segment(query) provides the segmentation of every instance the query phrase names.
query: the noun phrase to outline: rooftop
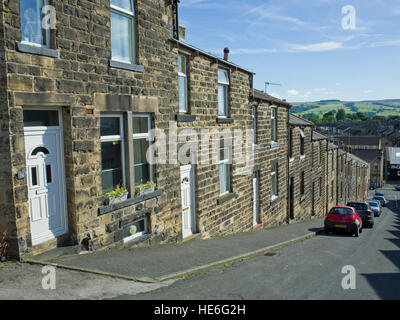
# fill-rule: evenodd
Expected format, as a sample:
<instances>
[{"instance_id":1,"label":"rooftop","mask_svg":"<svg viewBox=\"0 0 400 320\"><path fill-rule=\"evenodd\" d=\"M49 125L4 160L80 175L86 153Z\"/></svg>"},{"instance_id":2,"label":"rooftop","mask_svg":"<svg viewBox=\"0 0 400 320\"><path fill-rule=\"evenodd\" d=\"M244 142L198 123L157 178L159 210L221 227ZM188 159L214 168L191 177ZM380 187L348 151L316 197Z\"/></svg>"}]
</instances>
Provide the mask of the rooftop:
<instances>
[{"instance_id":1,"label":"rooftop","mask_svg":"<svg viewBox=\"0 0 400 320\"><path fill-rule=\"evenodd\" d=\"M291 107L291 105L285 101L272 96L262 91L255 89L254 90L254 98L274 103L276 103L284 105Z\"/></svg>"},{"instance_id":2,"label":"rooftop","mask_svg":"<svg viewBox=\"0 0 400 320\"><path fill-rule=\"evenodd\" d=\"M347 136L349 137L344 136L342 137L338 137L337 140L346 145L366 145L379 146L380 142L380 138L375 136Z\"/></svg>"},{"instance_id":3,"label":"rooftop","mask_svg":"<svg viewBox=\"0 0 400 320\"><path fill-rule=\"evenodd\" d=\"M301 126L314 126L314 123L298 116L293 114L289 113L289 123L290 125Z\"/></svg>"},{"instance_id":4,"label":"rooftop","mask_svg":"<svg viewBox=\"0 0 400 320\"><path fill-rule=\"evenodd\" d=\"M388 148L389 156L389 160L390 164L400 164L400 148L390 147Z\"/></svg>"},{"instance_id":5,"label":"rooftop","mask_svg":"<svg viewBox=\"0 0 400 320\"><path fill-rule=\"evenodd\" d=\"M382 157L382 152L381 150L377 150L371 149L373 150L363 149L353 149L351 153L358 157L359 158L369 163L370 163Z\"/></svg>"}]
</instances>

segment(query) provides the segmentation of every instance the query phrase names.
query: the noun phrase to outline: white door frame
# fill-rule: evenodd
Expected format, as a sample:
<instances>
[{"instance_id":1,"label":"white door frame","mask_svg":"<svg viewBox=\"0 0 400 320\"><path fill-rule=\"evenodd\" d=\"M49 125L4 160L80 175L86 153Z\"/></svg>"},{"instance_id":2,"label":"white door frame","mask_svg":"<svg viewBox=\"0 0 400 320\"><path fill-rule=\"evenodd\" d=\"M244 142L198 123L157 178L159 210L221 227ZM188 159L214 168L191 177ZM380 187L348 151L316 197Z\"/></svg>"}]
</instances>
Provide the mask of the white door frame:
<instances>
[{"instance_id":1,"label":"white door frame","mask_svg":"<svg viewBox=\"0 0 400 320\"><path fill-rule=\"evenodd\" d=\"M62 108L58 107L40 107L28 106L22 108L25 110L52 111L57 111L59 124L58 126L44 126L24 127L24 137L40 133L44 134L49 131L57 131L59 135L58 143L59 143L58 153L57 154L58 172L60 191L60 208L64 211L60 213L61 219L64 219L64 228L52 236L42 237L37 238L39 239L35 239L31 229L32 245L37 245L44 242L55 238L64 234L68 233L68 224L67 203L66 182L65 167L64 146L63 125L62 112ZM25 150L25 161L27 161L27 156L31 150ZM28 180L28 171L26 177ZM31 182L27 181L28 185Z\"/></svg>"},{"instance_id":2,"label":"white door frame","mask_svg":"<svg viewBox=\"0 0 400 320\"><path fill-rule=\"evenodd\" d=\"M191 230L185 230L184 227L183 197L182 200L182 237L185 238L190 236L196 233L196 229L195 202L195 184L194 165L190 164L189 165L185 165L180 167L180 171L181 183L182 186L183 173L187 173L189 170L190 184L190 198L191 196L190 202L191 200L190 207L190 214L189 216L190 220L190 224ZM182 187L181 190L182 192Z\"/></svg>"},{"instance_id":3,"label":"white door frame","mask_svg":"<svg viewBox=\"0 0 400 320\"><path fill-rule=\"evenodd\" d=\"M259 223L259 183L258 185L259 176L258 172L254 172L252 177L253 193L253 226L257 226Z\"/></svg>"}]
</instances>

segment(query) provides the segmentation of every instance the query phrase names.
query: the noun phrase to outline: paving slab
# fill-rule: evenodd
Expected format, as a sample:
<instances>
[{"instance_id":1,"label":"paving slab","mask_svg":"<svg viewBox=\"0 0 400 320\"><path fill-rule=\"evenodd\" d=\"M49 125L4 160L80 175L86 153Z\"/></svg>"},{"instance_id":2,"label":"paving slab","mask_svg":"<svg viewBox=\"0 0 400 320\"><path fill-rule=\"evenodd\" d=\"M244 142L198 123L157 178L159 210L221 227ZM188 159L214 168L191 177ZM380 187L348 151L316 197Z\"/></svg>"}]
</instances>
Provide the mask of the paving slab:
<instances>
[{"instance_id":1,"label":"paving slab","mask_svg":"<svg viewBox=\"0 0 400 320\"><path fill-rule=\"evenodd\" d=\"M162 281L180 277L185 274L189 274L205 270L217 265L237 261L247 257L256 256L285 245L315 236L323 228L323 219L316 219L310 221L243 233L222 237L218 237L206 240L193 240L188 242L169 244L140 248L112 249L83 254L73 254L46 260L39 256L31 260L41 263L51 263L63 267L95 273L113 275L134 280L147 282Z\"/></svg>"}]
</instances>

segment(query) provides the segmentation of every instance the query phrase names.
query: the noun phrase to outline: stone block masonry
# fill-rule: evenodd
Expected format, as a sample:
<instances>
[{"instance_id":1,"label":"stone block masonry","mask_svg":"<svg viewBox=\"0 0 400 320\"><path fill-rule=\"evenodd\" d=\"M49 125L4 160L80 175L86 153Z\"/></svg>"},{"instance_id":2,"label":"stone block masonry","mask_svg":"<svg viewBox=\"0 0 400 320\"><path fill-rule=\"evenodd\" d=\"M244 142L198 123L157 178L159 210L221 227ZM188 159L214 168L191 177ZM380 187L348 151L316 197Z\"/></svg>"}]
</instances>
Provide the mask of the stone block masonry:
<instances>
[{"instance_id":1,"label":"stone block masonry","mask_svg":"<svg viewBox=\"0 0 400 320\"><path fill-rule=\"evenodd\" d=\"M178 133L187 129L247 130L253 127L253 107L257 108L256 119L255 172L258 178L258 211L254 207L253 186L253 171L247 175L234 174L241 166L232 163L229 192L221 197L219 167L215 164L195 164L195 230L203 239L251 230L255 227L268 227L310 219L322 215L337 200L327 201L331 184L339 178L334 170L329 169L329 149L324 138L319 144L312 141L312 125L305 126L305 157L300 159L299 128L295 126L293 151L296 155L295 162L289 164L288 153L290 104L253 90L253 73L233 63L208 54L183 42L172 40L172 1L156 0L135 1L135 62L129 65L112 60L110 6L110 0L49 1L56 11L57 18L56 29L50 32L50 47L39 49L26 44L22 45L20 1L0 0L0 231L7 229L11 255L21 259L62 245L79 245L83 251L113 246L123 247L126 227L141 219L145 221L146 233L129 243L140 246L182 241L182 205L180 164L157 164L151 168L157 191L143 198L135 197L133 131L132 116L145 114L149 115L151 126L168 133L170 122L177 121ZM24 111L28 109L58 110L61 115L63 167L68 232L33 247L24 127ZM102 182L103 165L101 135L101 116L111 114L122 116L123 138L120 143L125 149L124 157L126 185L130 194L128 201L121 205L107 206L104 201ZM179 114L178 83L178 54L186 55L188 63L188 95L189 113ZM218 117L218 72L221 67L229 74L228 117ZM295 217L289 220L288 178L295 176ZM357 186L351 187L348 192L360 198L366 193L361 166L357 171ZM314 212L308 190L322 177L323 189L316 189ZM305 198L300 200L300 174L304 171ZM272 141L272 110L276 117L276 141ZM322 163L312 164L312 158L319 157L315 147L320 144ZM272 169L277 163L276 190L274 195ZM346 182L346 176L340 176L341 181Z\"/></svg>"}]
</instances>

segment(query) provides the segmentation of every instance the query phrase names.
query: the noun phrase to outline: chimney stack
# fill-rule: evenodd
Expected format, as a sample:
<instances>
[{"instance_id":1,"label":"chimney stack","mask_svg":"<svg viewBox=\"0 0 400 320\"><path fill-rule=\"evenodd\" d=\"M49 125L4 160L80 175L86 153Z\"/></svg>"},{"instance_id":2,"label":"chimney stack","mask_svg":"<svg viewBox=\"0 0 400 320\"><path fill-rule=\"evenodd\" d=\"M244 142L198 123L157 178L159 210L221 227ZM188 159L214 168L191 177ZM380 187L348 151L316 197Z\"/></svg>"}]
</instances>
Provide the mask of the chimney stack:
<instances>
[{"instance_id":1,"label":"chimney stack","mask_svg":"<svg viewBox=\"0 0 400 320\"><path fill-rule=\"evenodd\" d=\"M225 47L227 48L224 48L224 59L225 61L229 61L229 51L230 53L229 48Z\"/></svg>"}]
</instances>

